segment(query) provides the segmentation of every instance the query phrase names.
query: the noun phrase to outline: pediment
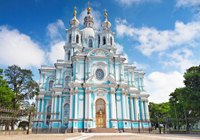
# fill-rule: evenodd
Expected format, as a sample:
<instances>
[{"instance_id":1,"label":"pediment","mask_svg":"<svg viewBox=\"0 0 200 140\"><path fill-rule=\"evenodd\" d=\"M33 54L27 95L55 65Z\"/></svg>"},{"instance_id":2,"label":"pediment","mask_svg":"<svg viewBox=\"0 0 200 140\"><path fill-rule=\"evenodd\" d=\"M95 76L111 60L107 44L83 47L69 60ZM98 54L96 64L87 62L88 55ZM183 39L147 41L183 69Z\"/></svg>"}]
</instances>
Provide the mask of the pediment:
<instances>
[{"instance_id":1,"label":"pediment","mask_svg":"<svg viewBox=\"0 0 200 140\"><path fill-rule=\"evenodd\" d=\"M97 49L92 49L88 54L87 56L92 56L105 57L113 57L113 54L106 50L101 48L95 48Z\"/></svg>"}]
</instances>

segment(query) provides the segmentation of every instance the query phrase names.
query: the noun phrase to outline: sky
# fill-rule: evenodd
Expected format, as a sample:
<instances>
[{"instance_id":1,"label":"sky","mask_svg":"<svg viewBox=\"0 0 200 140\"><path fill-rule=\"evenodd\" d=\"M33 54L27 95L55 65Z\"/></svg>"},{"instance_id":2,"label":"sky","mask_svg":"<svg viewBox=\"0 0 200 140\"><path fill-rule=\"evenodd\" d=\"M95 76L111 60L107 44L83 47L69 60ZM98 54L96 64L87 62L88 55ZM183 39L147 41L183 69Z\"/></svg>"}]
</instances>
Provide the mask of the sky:
<instances>
[{"instance_id":1,"label":"sky","mask_svg":"<svg viewBox=\"0 0 200 140\"><path fill-rule=\"evenodd\" d=\"M99 1L90 1L91 13L94 18L94 28L99 29L104 19L104 9L107 8L108 19L112 25L111 29L115 34L115 44L118 49L117 53L121 53L127 58L127 62L132 63L139 69L143 69L145 76L145 87L149 95L150 93L149 101L157 103L167 102L169 98L169 94L177 88L184 86L183 81L183 74L189 67L199 65L200 54L200 0L108 0L103 0ZM0 68L4 69L14 64L26 69L32 69L34 76L34 80L39 81L39 73L38 69L43 65L54 65L57 59L64 59L64 52L63 48L66 38L65 30L70 28L69 22L73 17L74 6L78 7L77 10L77 18L80 22L79 29L83 29L83 19L86 14L87 1L83 0L5 0L0 0Z\"/></svg>"}]
</instances>

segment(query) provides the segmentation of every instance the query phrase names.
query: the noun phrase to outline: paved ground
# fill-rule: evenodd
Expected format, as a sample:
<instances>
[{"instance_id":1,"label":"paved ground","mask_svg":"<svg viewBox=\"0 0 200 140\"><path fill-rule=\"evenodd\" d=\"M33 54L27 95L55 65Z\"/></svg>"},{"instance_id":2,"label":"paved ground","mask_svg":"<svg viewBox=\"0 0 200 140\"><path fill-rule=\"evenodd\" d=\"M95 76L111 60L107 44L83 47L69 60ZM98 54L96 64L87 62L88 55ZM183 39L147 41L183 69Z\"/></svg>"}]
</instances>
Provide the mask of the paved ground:
<instances>
[{"instance_id":1,"label":"paved ground","mask_svg":"<svg viewBox=\"0 0 200 140\"><path fill-rule=\"evenodd\" d=\"M41 134L23 135L14 135L0 136L0 140L108 140L106 139L111 140L171 140L195 140L199 139L200 140L200 135L178 134L156 134L140 133L142 134L134 133L81 133L83 134L77 133L70 133L66 134Z\"/></svg>"},{"instance_id":2,"label":"paved ground","mask_svg":"<svg viewBox=\"0 0 200 140\"><path fill-rule=\"evenodd\" d=\"M81 136L81 134L79 133L69 133L67 134L39 134L23 135L14 135L0 136L0 140L63 140L73 137Z\"/></svg>"}]
</instances>

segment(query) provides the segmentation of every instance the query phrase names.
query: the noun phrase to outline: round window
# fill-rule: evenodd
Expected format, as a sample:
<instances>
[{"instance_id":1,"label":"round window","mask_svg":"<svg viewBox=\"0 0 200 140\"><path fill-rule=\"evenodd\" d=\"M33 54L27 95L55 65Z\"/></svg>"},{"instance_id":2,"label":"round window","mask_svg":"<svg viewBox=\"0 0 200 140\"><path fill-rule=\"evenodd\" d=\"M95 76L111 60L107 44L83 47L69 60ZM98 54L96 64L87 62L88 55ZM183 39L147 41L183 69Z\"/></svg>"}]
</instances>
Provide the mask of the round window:
<instances>
[{"instance_id":1,"label":"round window","mask_svg":"<svg viewBox=\"0 0 200 140\"><path fill-rule=\"evenodd\" d=\"M104 73L102 69L97 69L96 72L96 77L98 80L102 80L104 77Z\"/></svg>"}]
</instances>

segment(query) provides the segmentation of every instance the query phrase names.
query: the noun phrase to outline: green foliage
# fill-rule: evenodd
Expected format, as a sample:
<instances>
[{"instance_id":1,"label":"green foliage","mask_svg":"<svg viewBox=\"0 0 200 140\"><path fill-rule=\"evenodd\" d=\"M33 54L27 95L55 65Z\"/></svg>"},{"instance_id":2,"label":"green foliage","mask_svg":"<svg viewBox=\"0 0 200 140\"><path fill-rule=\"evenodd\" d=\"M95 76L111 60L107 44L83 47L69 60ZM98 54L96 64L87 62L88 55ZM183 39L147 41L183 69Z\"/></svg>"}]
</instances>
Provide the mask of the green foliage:
<instances>
[{"instance_id":1,"label":"green foliage","mask_svg":"<svg viewBox=\"0 0 200 140\"><path fill-rule=\"evenodd\" d=\"M30 70L25 69L21 69L21 68L15 65L11 65L13 66L9 66L4 72L4 75L5 73L7 83L11 89L15 94L16 95L13 99L12 97L13 107L14 108L18 108L21 103L22 105L22 101L25 100L33 99L34 96L39 94L39 87L37 83L37 82L34 81L32 77L33 77L32 71Z\"/></svg>"},{"instance_id":2,"label":"green foliage","mask_svg":"<svg viewBox=\"0 0 200 140\"><path fill-rule=\"evenodd\" d=\"M165 118L164 120L165 113L168 113L170 109L170 103L168 102L166 102L158 104L151 102L149 104L149 110L151 122L153 127L155 127L155 130L157 126L158 128L158 118L161 119L160 123L164 123Z\"/></svg>"},{"instance_id":3,"label":"green foliage","mask_svg":"<svg viewBox=\"0 0 200 140\"><path fill-rule=\"evenodd\" d=\"M0 69L0 106L5 107L7 107L11 108L12 106L12 99L17 97L14 95L16 94L14 94L7 84L5 80L3 78L3 71L4 70Z\"/></svg>"},{"instance_id":4,"label":"green foliage","mask_svg":"<svg viewBox=\"0 0 200 140\"><path fill-rule=\"evenodd\" d=\"M198 66L194 66L186 70L186 73L184 73L184 81L185 87L181 88L176 88L176 90L170 94L170 98L169 101L171 109L175 111L175 107L176 108L177 116L177 118L181 118L184 119L185 117L190 118L195 118L200 117L200 69ZM188 123L192 124L193 124L200 120L198 119L193 119ZM175 119L175 113L171 112L170 113ZM181 125L180 123L179 125ZM186 124L188 125L190 124Z\"/></svg>"}]
</instances>

